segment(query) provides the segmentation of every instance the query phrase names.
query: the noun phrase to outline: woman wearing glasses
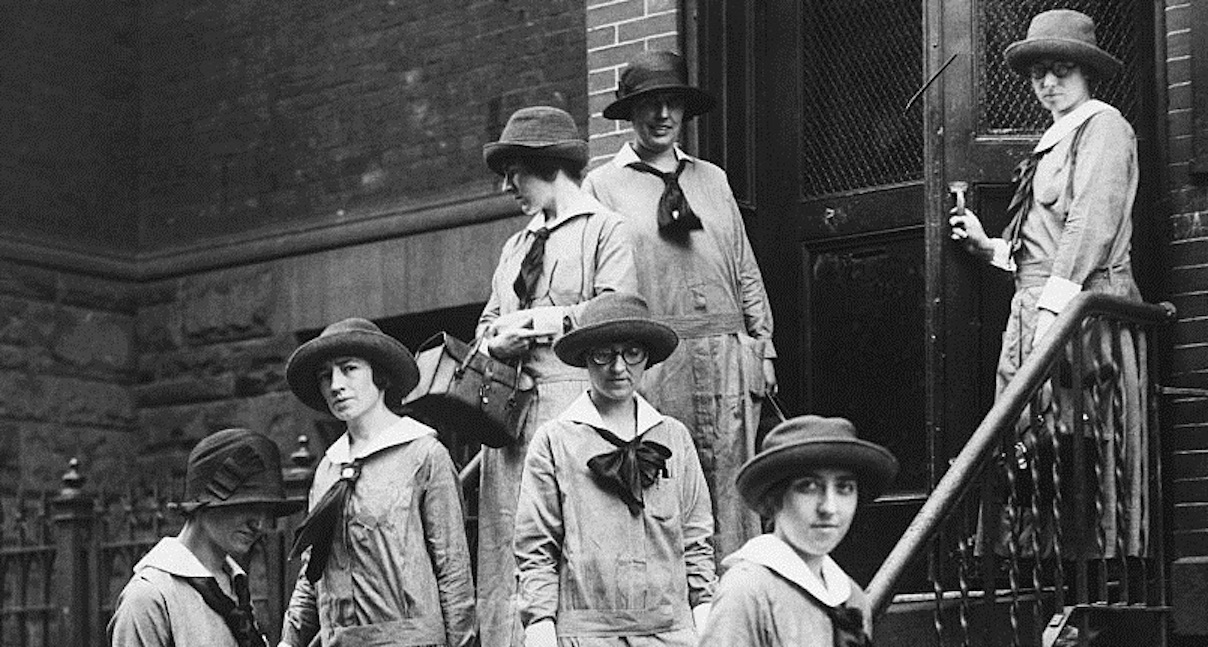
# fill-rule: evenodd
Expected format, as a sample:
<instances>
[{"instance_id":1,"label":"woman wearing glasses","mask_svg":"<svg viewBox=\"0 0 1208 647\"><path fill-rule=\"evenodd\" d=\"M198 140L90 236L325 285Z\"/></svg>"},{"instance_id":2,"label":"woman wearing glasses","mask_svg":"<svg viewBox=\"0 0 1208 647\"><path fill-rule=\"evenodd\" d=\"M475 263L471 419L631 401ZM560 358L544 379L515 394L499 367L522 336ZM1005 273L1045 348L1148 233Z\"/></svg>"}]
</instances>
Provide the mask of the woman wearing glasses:
<instances>
[{"instance_id":1,"label":"woman wearing glasses","mask_svg":"<svg viewBox=\"0 0 1208 647\"><path fill-rule=\"evenodd\" d=\"M566 364L586 368L591 386L560 415L538 429L528 449L517 510L515 552L520 576L518 596L527 647L610 645L652 645L694 647L708 612L716 582L710 538L713 526L709 491L688 430L683 424L658 412L636 392L646 368L667 358L679 342L674 330L651 319L645 301L637 294L613 293L593 299L582 312L581 326L555 342L554 351Z\"/></svg>"},{"instance_id":2,"label":"woman wearing glasses","mask_svg":"<svg viewBox=\"0 0 1208 647\"><path fill-rule=\"evenodd\" d=\"M1010 44L1003 53L1012 69L1029 79L1038 103L1052 115L1053 122L1016 171L1018 181L1010 209L1011 220L1000 238L988 237L977 217L968 210L951 216L951 237L970 253L1014 275L1016 286L997 369L997 386L999 394L1071 299L1083 290L1141 300L1130 265L1131 215L1138 184L1138 158L1134 130L1117 109L1090 96L1093 83L1121 71L1122 62L1097 46L1092 18L1073 10L1051 10L1034 16L1025 39ZM1014 456L1007 457L1022 479L1029 479L1037 452L1051 452L1054 426L1067 433L1056 439L1069 467L1072 397L1083 397L1087 402L1088 429L1099 427L1099 441L1087 441L1088 460L1112 467L1119 456L1126 473L1119 489L1110 468L1098 484L1090 477L1089 503L1102 499L1103 552L1114 555L1117 543L1130 555L1141 554L1145 507L1142 501L1147 482L1145 428L1136 357L1130 333L1124 329L1118 342L1123 354L1110 352L1116 341L1106 327L1089 326L1083 333L1086 359L1077 371L1066 362L1054 384L1064 418L1059 426L1051 418L1040 430L1022 422ZM1121 409L1111 411L1113 383L1121 385ZM1049 552L1052 527L1044 531L1041 552ZM1123 501L1124 518L1116 518L1117 500ZM1021 523L1044 526L1047 520L1025 520ZM1000 542L1010 527L997 528ZM1027 515L1028 501L1017 501Z\"/></svg>"}]
</instances>

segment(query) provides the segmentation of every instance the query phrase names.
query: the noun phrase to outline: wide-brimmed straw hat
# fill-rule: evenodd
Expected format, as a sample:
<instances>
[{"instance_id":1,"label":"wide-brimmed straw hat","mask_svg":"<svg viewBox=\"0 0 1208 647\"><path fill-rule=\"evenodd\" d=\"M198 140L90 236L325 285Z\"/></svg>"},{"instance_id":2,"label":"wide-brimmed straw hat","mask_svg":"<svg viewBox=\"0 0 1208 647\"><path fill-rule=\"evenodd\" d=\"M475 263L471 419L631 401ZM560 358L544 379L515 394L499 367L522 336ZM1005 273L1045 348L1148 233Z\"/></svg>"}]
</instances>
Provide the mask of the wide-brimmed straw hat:
<instances>
[{"instance_id":1,"label":"wide-brimmed straw hat","mask_svg":"<svg viewBox=\"0 0 1208 647\"><path fill-rule=\"evenodd\" d=\"M1070 61L1092 70L1102 79L1121 70L1122 61L1100 48L1096 42L1094 21L1084 13L1067 9L1058 9L1043 12L1032 18L1026 38L1008 45L1003 53L1009 66L1018 73L1027 74L1031 65L1038 60Z\"/></svg>"},{"instance_id":2,"label":"wide-brimmed straw hat","mask_svg":"<svg viewBox=\"0 0 1208 647\"><path fill-rule=\"evenodd\" d=\"M841 468L851 470L856 476L861 498L871 501L881 494L896 476L899 468L897 459L883 446L858 438L853 423L843 418L829 418L812 415L791 418L778 424L764 438L760 452L743 465L737 478L737 488L748 506L758 510L768 490L778 482L800 475L806 468Z\"/></svg>"},{"instance_id":3,"label":"wide-brimmed straw hat","mask_svg":"<svg viewBox=\"0 0 1208 647\"><path fill-rule=\"evenodd\" d=\"M634 293L608 292L591 300L582 311L578 327L557 340L553 348L556 355L566 364L578 367L586 367L585 353L592 349L620 342L638 342L646 348L648 357L647 366L652 366L666 359L678 345L678 335L668 326L654 321L650 316L648 306L642 297Z\"/></svg>"},{"instance_id":4,"label":"wide-brimmed straw hat","mask_svg":"<svg viewBox=\"0 0 1208 647\"><path fill-rule=\"evenodd\" d=\"M286 379L293 393L306 405L321 412L328 412L329 408L320 390L317 372L324 361L340 357L355 357L369 361L375 369L388 373L390 384L386 391L386 403L392 407L401 404L402 398L415 387L419 379L418 369L413 355L401 342L384 333L371 321L361 318L348 318L328 326L315 338L299 346L287 360Z\"/></svg>"},{"instance_id":5,"label":"wide-brimmed straw hat","mask_svg":"<svg viewBox=\"0 0 1208 647\"><path fill-rule=\"evenodd\" d=\"M511 115L498 141L483 145L483 155L486 165L497 174L504 175L508 161L518 158L542 157L567 160L581 167L586 165L588 158L588 144L581 136L572 116L564 110L548 106L534 106L520 109Z\"/></svg>"},{"instance_id":6,"label":"wide-brimmed straw hat","mask_svg":"<svg viewBox=\"0 0 1208 647\"><path fill-rule=\"evenodd\" d=\"M685 120L712 110L716 102L712 95L688 84L687 65L683 58L675 53L667 51L647 51L639 54L632 59L622 73L616 92L616 100L603 109L603 116L608 119L621 120L630 120L636 103L643 97L654 93L672 92L682 96L685 106Z\"/></svg>"},{"instance_id":7,"label":"wide-brimmed straw hat","mask_svg":"<svg viewBox=\"0 0 1208 647\"><path fill-rule=\"evenodd\" d=\"M306 505L304 500L290 501L285 497L279 450L274 442L264 435L241 428L231 428L211 434L197 443L188 457L183 499L173 504L174 508L189 515L200 508L214 508L241 505L258 505L266 507L273 516L285 516L301 510Z\"/></svg>"}]
</instances>

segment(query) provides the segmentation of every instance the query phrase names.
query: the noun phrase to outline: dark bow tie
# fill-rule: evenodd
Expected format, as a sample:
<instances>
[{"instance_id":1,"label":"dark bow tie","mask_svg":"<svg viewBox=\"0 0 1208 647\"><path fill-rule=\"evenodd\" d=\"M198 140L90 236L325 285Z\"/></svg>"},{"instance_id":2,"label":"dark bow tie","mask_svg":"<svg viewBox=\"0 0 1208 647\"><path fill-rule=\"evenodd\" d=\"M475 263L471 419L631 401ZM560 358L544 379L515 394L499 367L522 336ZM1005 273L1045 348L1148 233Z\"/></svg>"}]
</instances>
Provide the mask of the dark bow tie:
<instances>
[{"instance_id":1,"label":"dark bow tie","mask_svg":"<svg viewBox=\"0 0 1208 647\"><path fill-rule=\"evenodd\" d=\"M632 162L628 166L638 171L654 175L662 179L665 185L659 201L657 215L659 232L681 241L686 240L689 232L694 229L702 229L703 225L690 206L678 181L688 162L688 159L681 158L674 172L663 172L644 162Z\"/></svg>"},{"instance_id":2,"label":"dark bow tie","mask_svg":"<svg viewBox=\"0 0 1208 647\"><path fill-rule=\"evenodd\" d=\"M834 631L834 647L872 647L872 642L869 636L864 632L863 614L860 609L843 605L836 607L824 606L831 620Z\"/></svg>"},{"instance_id":3,"label":"dark bow tie","mask_svg":"<svg viewBox=\"0 0 1208 647\"><path fill-rule=\"evenodd\" d=\"M357 459L352 462L342 466L339 480L332 485L309 513L295 533L295 538L290 554L290 559L297 559L308 546L311 550L306 569L306 577L312 584L321 578L330 555L335 533L345 525L343 522L345 510L361 472L362 460Z\"/></svg>"},{"instance_id":4,"label":"dark bow tie","mask_svg":"<svg viewBox=\"0 0 1208 647\"><path fill-rule=\"evenodd\" d=\"M597 433L618 449L592 457L587 464L598 484L605 489L619 496L626 504L632 514L637 515L644 507L643 489L654 484L659 475L667 475L666 461L673 454L669 448L656 442L645 440L640 436L628 442L623 441L609 431L595 428Z\"/></svg>"},{"instance_id":5,"label":"dark bow tie","mask_svg":"<svg viewBox=\"0 0 1208 647\"><path fill-rule=\"evenodd\" d=\"M238 601L232 601L222 590L214 577L185 577L185 581L201 595L206 604L222 618L232 633L238 647L267 647L266 641L256 622L250 599L250 593L245 575L236 575L232 581Z\"/></svg>"}]
</instances>

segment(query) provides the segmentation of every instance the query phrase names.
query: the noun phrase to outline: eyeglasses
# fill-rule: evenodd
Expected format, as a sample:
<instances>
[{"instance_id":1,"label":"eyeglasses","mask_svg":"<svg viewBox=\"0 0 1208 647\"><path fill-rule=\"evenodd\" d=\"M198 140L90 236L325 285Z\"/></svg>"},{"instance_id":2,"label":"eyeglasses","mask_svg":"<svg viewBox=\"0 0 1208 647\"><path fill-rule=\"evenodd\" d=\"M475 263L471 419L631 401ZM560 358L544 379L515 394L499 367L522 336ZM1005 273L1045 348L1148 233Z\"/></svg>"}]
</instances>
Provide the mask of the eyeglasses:
<instances>
[{"instance_id":1,"label":"eyeglasses","mask_svg":"<svg viewBox=\"0 0 1208 647\"><path fill-rule=\"evenodd\" d=\"M636 365L646 360L648 355L646 349L641 346L631 346L619 350L614 348L599 348L588 351L587 356L590 362L598 366L607 366L612 364L617 356L621 356L625 363L629 365Z\"/></svg>"},{"instance_id":2,"label":"eyeglasses","mask_svg":"<svg viewBox=\"0 0 1208 647\"><path fill-rule=\"evenodd\" d=\"M1032 79L1037 80L1042 80L1050 71L1057 78L1064 78L1069 75L1072 71L1079 68L1078 64L1068 61L1040 61L1030 65L1030 74Z\"/></svg>"}]
</instances>

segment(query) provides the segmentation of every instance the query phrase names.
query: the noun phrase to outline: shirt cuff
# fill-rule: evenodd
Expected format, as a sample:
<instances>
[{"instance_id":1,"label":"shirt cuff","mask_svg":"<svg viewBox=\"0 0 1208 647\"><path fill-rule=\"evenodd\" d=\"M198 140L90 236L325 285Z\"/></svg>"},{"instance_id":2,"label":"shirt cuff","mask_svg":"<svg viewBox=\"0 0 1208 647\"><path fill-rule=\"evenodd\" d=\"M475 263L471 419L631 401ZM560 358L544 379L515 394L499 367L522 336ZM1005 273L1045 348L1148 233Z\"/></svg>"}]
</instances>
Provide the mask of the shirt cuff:
<instances>
[{"instance_id":1,"label":"shirt cuff","mask_svg":"<svg viewBox=\"0 0 1208 647\"><path fill-rule=\"evenodd\" d=\"M762 340L762 358L766 360L775 360L778 356L771 337L766 339Z\"/></svg>"},{"instance_id":2,"label":"shirt cuff","mask_svg":"<svg viewBox=\"0 0 1208 647\"><path fill-rule=\"evenodd\" d=\"M1047 280L1039 298L1037 302L1037 308L1046 310L1056 313L1060 313L1076 295L1082 291L1082 286L1069 280L1054 276L1050 276Z\"/></svg>"},{"instance_id":3,"label":"shirt cuff","mask_svg":"<svg viewBox=\"0 0 1208 647\"><path fill-rule=\"evenodd\" d=\"M991 265L1009 272L1015 271L1016 267L1010 252L1010 248L1009 244L1005 239L999 238L992 238L989 240L992 250L992 255L990 261Z\"/></svg>"}]
</instances>

